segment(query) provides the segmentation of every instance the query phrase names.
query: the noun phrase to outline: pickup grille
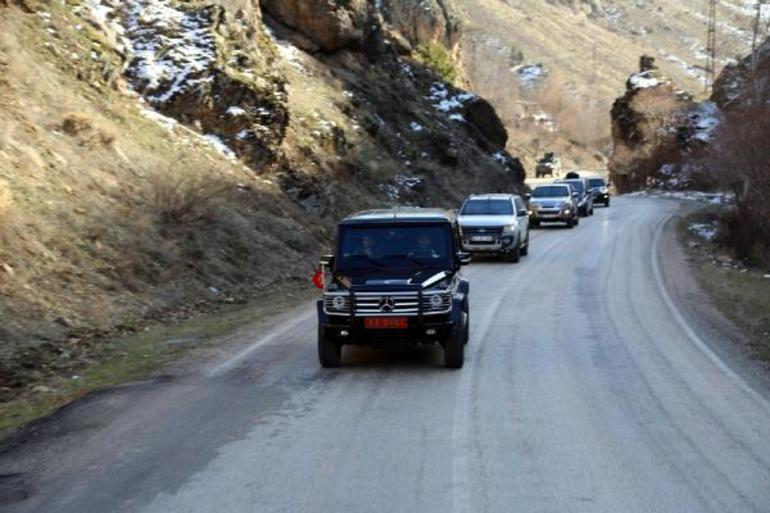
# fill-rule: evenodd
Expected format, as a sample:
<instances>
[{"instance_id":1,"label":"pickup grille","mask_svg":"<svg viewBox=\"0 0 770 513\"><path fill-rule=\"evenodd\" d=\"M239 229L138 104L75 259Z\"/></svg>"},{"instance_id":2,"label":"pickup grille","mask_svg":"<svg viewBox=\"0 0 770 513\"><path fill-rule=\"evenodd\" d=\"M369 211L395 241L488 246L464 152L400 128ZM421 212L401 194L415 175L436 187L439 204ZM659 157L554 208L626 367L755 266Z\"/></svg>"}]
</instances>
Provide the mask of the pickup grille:
<instances>
[{"instance_id":1,"label":"pickup grille","mask_svg":"<svg viewBox=\"0 0 770 513\"><path fill-rule=\"evenodd\" d=\"M471 236L501 236L503 227L462 227L462 233L464 237Z\"/></svg>"}]
</instances>

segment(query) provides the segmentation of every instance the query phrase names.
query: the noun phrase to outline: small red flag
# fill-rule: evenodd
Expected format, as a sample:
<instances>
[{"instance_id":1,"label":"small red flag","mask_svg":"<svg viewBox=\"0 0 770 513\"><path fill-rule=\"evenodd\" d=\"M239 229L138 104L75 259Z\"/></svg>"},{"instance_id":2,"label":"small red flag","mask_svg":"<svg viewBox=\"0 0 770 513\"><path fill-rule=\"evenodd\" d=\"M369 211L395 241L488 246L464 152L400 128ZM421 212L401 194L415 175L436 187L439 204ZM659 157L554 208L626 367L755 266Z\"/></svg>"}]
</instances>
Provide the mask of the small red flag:
<instances>
[{"instance_id":1,"label":"small red flag","mask_svg":"<svg viewBox=\"0 0 770 513\"><path fill-rule=\"evenodd\" d=\"M325 286L324 283L324 274L323 269L319 268L318 268L315 273L312 279L313 284L318 288L323 290Z\"/></svg>"}]
</instances>

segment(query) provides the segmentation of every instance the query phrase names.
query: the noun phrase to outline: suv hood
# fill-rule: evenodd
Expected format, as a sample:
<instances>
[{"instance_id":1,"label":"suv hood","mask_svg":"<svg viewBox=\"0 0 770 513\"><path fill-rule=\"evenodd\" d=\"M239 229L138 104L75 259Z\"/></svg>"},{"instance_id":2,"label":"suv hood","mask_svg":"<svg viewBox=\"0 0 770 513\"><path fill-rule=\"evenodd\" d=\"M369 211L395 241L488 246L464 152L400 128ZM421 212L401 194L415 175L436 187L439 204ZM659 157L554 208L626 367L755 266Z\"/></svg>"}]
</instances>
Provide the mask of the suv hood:
<instances>
[{"instance_id":1,"label":"suv hood","mask_svg":"<svg viewBox=\"0 0 770 513\"><path fill-rule=\"evenodd\" d=\"M543 203L562 203L571 201L571 198L567 196L562 196L558 197L545 197L531 198L530 203L542 204Z\"/></svg>"},{"instance_id":2,"label":"suv hood","mask_svg":"<svg viewBox=\"0 0 770 513\"><path fill-rule=\"evenodd\" d=\"M455 273L449 270L433 269L427 270L395 270L378 273L369 271L365 272L347 271L341 270L337 273L338 277L346 277L357 290L364 290L368 289L377 290L390 290L419 289L424 286L428 287L435 284L444 279L451 276Z\"/></svg>"},{"instance_id":3,"label":"suv hood","mask_svg":"<svg viewBox=\"0 0 770 513\"><path fill-rule=\"evenodd\" d=\"M514 215L474 215L472 216L458 216L458 222L461 226L470 227L500 227L515 224L517 219Z\"/></svg>"}]
</instances>

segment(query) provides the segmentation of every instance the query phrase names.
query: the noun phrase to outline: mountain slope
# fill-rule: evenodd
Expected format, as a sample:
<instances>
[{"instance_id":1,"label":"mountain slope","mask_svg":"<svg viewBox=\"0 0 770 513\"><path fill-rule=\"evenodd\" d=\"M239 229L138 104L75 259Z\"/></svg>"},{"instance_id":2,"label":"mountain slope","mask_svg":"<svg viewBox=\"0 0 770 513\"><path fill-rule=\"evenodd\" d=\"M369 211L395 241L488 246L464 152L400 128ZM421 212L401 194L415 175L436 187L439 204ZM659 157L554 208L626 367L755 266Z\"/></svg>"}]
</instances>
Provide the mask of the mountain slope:
<instances>
[{"instance_id":1,"label":"mountain slope","mask_svg":"<svg viewBox=\"0 0 770 513\"><path fill-rule=\"evenodd\" d=\"M114 333L135 330L149 319L168 320L261 294L275 286L292 289L306 281L340 217L358 209L393 204L421 204L454 208L467 192L519 189L523 169L504 149L508 135L485 100L443 82L440 76L411 57L411 47L425 43L451 44L442 1L417 16L395 1L372 13L363 2L313 2L333 15L311 30L302 16L289 19L296 2L268 16L256 1L180 2L169 0L71 0L67 2L20 0L0 8L0 353L0 399L14 397L44 376L73 372L98 357L101 341ZM339 31L340 48L322 49L323 31ZM426 29L402 35L386 18Z\"/></svg>"},{"instance_id":2,"label":"mountain slope","mask_svg":"<svg viewBox=\"0 0 770 513\"><path fill-rule=\"evenodd\" d=\"M612 1L458 0L465 25L462 56L474 90L489 98L501 114L511 134L510 150L521 154L531 169L534 156L554 147L576 166L601 167L604 163L592 160L593 151L586 151L581 146L609 153L608 111L617 91L622 90L628 75L637 69L640 55L656 56L660 70L680 87L697 94L702 94L705 59L706 3L699 0L659 0L639 2ZM739 1L721 1L719 7L718 60L721 68L736 56L748 53L751 43L752 10ZM552 133L552 122L542 123L546 117L555 117L559 133Z\"/></svg>"}]
</instances>

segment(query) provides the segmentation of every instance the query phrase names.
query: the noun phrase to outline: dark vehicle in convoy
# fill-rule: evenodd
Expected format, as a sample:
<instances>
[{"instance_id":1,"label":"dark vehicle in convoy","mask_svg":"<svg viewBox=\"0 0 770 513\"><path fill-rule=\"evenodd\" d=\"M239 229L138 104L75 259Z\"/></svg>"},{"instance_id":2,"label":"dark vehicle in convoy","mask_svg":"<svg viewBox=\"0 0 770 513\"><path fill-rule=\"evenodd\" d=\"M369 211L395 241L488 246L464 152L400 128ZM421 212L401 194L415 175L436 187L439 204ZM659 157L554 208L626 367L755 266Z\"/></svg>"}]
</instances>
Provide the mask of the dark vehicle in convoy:
<instances>
[{"instance_id":1,"label":"dark vehicle in convoy","mask_svg":"<svg viewBox=\"0 0 770 513\"><path fill-rule=\"evenodd\" d=\"M533 189L529 203L529 215L533 226L538 226L544 222L554 222L565 223L569 229L579 224L577 193L570 184L562 183L542 185Z\"/></svg>"},{"instance_id":2,"label":"dark vehicle in convoy","mask_svg":"<svg viewBox=\"0 0 770 513\"><path fill-rule=\"evenodd\" d=\"M610 207L610 193L608 185L604 178L598 177L589 177L587 179L588 185L593 195L594 203L600 203L607 207Z\"/></svg>"},{"instance_id":3,"label":"dark vehicle in convoy","mask_svg":"<svg viewBox=\"0 0 770 513\"><path fill-rule=\"evenodd\" d=\"M536 166L536 178L547 177L556 177L560 175L561 171L561 162L554 152L547 152L538 162Z\"/></svg>"},{"instance_id":4,"label":"dark vehicle in convoy","mask_svg":"<svg viewBox=\"0 0 770 513\"><path fill-rule=\"evenodd\" d=\"M403 209L365 211L344 219L339 226L335 253L322 258L324 295L317 303L318 321L318 356L322 367L338 367L341 362L341 348L345 345L360 345L386 347L400 343L438 345L443 348L444 364L450 368L461 368L464 361L464 347L469 337L469 282L460 276L460 267L470 262L470 256L459 251L455 214L441 210L409 208Z\"/></svg>"},{"instance_id":5,"label":"dark vehicle in convoy","mask_svg":"<svg viewBox=\"0 0 770 513\"><path fill-rule=\"evenodd\" d=\"M491 194L487 195L474 195L465 200L459 212L458 221L462 250L473 254L498 255L505 257L511 262L518 262L520 257L528 254L529 246L529 218L525 203L520 196L509 194Z\"/></svg>"},{"instance_id":6,"label":"dark vehicle in convoy","mask_svg":"<svg viewBox=\"0 0 770 513\"><path fill-rule=\"evenodd\" d=\"M594 214L593 198L593 194L590 190L586 178L573 178L569 179L558 180L553 183L563 183L571 185L578 194L577 199L579 215L585 217L590 216Z\"/></svg>"}]
</instances>

